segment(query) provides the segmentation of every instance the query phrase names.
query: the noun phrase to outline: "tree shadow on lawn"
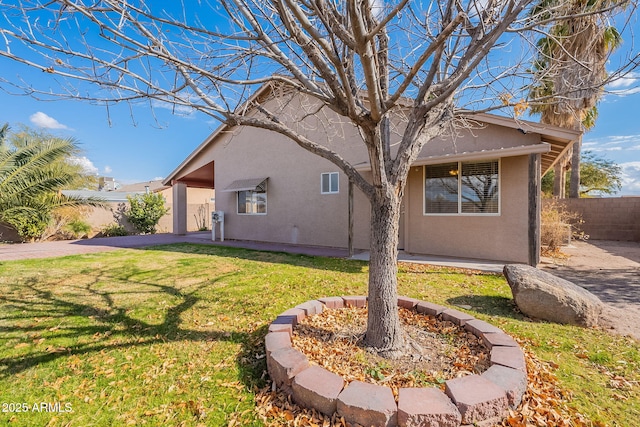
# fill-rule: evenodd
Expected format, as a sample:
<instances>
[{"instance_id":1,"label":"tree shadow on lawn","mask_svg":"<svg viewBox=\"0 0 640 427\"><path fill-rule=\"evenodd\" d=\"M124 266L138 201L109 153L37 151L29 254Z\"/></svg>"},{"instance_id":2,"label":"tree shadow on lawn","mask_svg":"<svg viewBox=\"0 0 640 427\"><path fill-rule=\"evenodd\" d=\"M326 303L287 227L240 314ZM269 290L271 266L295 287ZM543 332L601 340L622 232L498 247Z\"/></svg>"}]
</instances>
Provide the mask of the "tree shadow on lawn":
<instances>
[{"instance_id":1,"label":"tree shadow on lawn","mask_svg":"<svg viewBox=\"0 0 640 427\"><path fill-rule=\"evenodd\" d=\"M368 266L368 262L341 258L308 255L274 251L269 251L192 243L177 243L175 244L151 246L138 249L145 250L152 250L173 252L189 254L207 255L232 258L253 261L282 264L326 271L333 271L347 273L362 273L364 269Z\"/></svg>"},{"instance_id":2,"label":"tree shadow on lawn","mask_svg":"<svg viewBox=\"0 0 640 427\"><path fill-rule=\"evenodd\" d=\"M241 348L236 357L241 381L249 388L262 385L262 374L266 367L264 359L264 338L268 328L267 324L251 329L234 331L189 329L183 326L182 315L204 300L199 291L237 273L224 274L186 291L168 285L109 277L105 270L94 277L91 283L73 286L66 285L67 293L54 294L50 289L56 289L56 283L41 282L35 278L28 279L17 296L5 295L0 298L0 306L4 306L0 320L4 326L0 326L0 334L22 335L20 343L30 343L39 337L46 338L47 348L43 350L30 349L25 353L0 359L0 378L7 378L36 366L74 355L79 356L111 350L134 348L177 341L204 342L218 341L240 344ZM131 316L127 308L118 306L114 298L121 298L138 292L176 298L181 300L165 310L163 322L155 324ZM117 289L110 291L99 290L97 285L109 280L117 280ZM127 291L128 286L149 286L153 291ZM60 340L73 339L75 343L60 348ZM71 287L76 292L70 294L67 290ZM17 325L28 320L32 321L25 325ZM61 319L68 319L63 327ZM59 325L52 327L52 320ZM89 321L93 324L85 325Z\"/></svg>"},{"instance_id":3,"label":"tree shadow on lawn","mask_svg":"<svg viewBox=\"0 0 640 427\"><path fill-rule=\"evenodd\" d=\"M523 316L518 310L513 299L499 296L464 295L448 298L446 303L456 306L466 305L471 306L473 311L492 316L497 316L509 318L517 320L523 320Z\"/></svg>"}]
</instances>

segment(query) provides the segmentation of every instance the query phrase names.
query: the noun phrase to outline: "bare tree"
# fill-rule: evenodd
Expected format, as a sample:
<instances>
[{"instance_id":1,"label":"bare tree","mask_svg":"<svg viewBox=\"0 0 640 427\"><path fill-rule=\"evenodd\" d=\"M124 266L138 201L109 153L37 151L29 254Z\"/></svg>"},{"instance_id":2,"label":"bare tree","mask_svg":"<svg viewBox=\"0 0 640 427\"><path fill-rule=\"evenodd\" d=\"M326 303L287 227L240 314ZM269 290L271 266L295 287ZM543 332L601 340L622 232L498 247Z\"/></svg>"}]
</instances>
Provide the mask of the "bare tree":
<instances>
[{"instance_id":1,"label":"bare tree","mask_svg":"<svg viewBox=\"0 0 640 427\"><path fill-rule=\"evenodd\" d=\"M35 67L57 79L56 93L72 98L106 102L156 100L193 108L228 124L257 127L282 134L301 147L336 164L369 199L371 207L369 297L369 317L365 341L368 346L393 357L405 345L397 310L397 250L400 207L410 166L428 141L464 125L469 114L501 108L510 113L527 98L528 59L537 56L533 33L546 31L550 24L587 11L560 9L551 15L535 12L533 0L453 0L437 1L393 0L223 0L216 2L130 2L121 0L2 1L1 56ZM358 130L368 153L371 176L367 178L325 141L311 140L280 110L268 110L262 101L251 96L257 86L267 84L276 91L283 87L313 99ZM13 82L36 94L49 92L33 82ZM402 126L394 127L392 119L401 113L406 119ZM588 14L608 12L598 9ZM628 62L620 69L629 71ZM83 83L93 84L89 91Z\"/></svg>"}]
</instances>

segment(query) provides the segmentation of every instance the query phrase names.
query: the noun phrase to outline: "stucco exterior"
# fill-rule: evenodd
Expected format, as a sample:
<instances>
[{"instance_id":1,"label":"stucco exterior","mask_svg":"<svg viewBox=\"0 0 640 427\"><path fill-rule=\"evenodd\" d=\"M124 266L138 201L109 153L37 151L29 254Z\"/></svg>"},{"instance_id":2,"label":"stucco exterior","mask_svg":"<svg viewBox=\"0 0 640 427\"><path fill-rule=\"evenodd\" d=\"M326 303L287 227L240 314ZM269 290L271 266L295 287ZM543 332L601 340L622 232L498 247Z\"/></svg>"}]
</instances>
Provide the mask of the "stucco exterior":
<instances>
[{"instance_id":1,"label":"stucco exterior","mask_svg":"<svg viewBox=\"0 0 640 427\"><path fill-rule=\"evenodd\" d=\"M528 262L528 237L527 233L528 221L528 195L526 190L528 182L528 156L500 158L500 213L496 215L424 215L424 180L422 167L412 167L409 177L405 203L405 251L412 253L433 254L437 255L487 259L514 262Z\"/></svg>"},{"instance_id":2,"label":"stucco exterior","mask_svg":"<svg viewBox=\"0 0 640 427\"><path fill-rule=\"evenodd\" d=\"M532 174L529 166L532 156L543 156L543 167L580 135L559 129L541 128L533 124L495 116L479 115L470 125L440 139L428 143L411 169L406 187L400 234L400 248L412 253L478 258L514 262L529 262L531 242L530 221L531 192L529 186ZM201 144L165 181L165 185L209 185L215 189L215 209L225 211L225 238L346 248L349 243L349 194L347 177L336 165L299 147L290 140L275 132L249 127L222 127ZM497 160L499 164L500 193L498 213L489 215L424 215L424 166L457 161L480 161ZM272 111L280 111L301 134L334 150L358 169L366 179L369 175L366 149L355 128L307 99L289 98L284 102L276 97L263 103ZM267 213L253 214L238 214L238 191L229 188L239 181L266 179L267 195ZM364 194L354 186L353 199L353 248L369 249L370 205ZM335 194L321 194L321 173L339 172L339 191ZM399 135L402 127L400 123L394 125Z\"/></svg>"}]
</instances>

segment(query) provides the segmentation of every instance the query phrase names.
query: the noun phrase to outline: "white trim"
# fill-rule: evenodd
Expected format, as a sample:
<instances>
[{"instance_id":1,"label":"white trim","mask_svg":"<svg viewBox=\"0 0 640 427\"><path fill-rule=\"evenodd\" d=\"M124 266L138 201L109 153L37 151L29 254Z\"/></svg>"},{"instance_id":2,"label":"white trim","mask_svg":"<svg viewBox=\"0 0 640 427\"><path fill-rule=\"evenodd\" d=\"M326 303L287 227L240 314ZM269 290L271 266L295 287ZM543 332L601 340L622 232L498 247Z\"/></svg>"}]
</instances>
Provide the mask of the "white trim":
<instances>
[{"instance_id":1,"label":"white trim","mask_svg":"<svg viewBox=\"0 0 640 427\"><path fill-rule=\"evenodd\" d=\"M335 194L339 194L339 172L323 172L325 173L321 173L320 186L320 193L323 195ZM329 191L323 191L323 179L324 175L328 175L329 177ZM335 175L337 180L337 187L336 191L331 191L331 178L334 174Z\"/></svg>"},{"instance_id":2,"label":"white trim","mask_svg":"<svg viewBox=\"0 0 640 427\"><path fill-rule=\"evenodd\" d=\"M462 213L462 199L461 195L462 189L462 179L457 179L458 189L458 193L457 197L458 201L458 213L426 213L426 167L424 167L429 165L422 165L423 172L422 183L422 196L423 200L422 205L423 216L442 217L459 217L463 216L472 217L497 217L501 216L502 188L502 171L501 158L494 158L490 159L481 159L487 161L497 161L498 167L498 212L478 213ZM476 162L474 161L466 162L458 161L458 170L462 173L462 163ZM442 162L445 163L456 163L455 162L448 162Z\"/></svg>"}]
</instances>

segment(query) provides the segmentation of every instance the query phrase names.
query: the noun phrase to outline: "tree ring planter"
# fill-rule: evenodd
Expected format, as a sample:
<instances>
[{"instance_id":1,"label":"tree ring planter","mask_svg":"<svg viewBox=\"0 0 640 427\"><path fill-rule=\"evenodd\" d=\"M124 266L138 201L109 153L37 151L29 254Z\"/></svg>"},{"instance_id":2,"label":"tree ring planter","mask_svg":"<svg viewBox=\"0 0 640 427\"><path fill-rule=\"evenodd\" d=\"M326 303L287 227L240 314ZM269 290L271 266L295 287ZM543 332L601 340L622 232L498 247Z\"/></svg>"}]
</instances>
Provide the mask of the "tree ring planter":
<instances>
[{"instance_id":1,"label":"tree ring planter","mask_svg":"<svg viewBox=\"0 0 640 427\"><path fill-rule=\"evenodd\" d=\"M527 386L526 364L523 352L515 340L493 325L477 319L467 313L411 298L398 297L398 306L453 322L482 339L489 350L491 367L481 375L470 375L445 381L445 392L433 387L419 388L399 388L397 402L389 387L354 381L347 385L343 378L317 365L312 365L303 353L293 348L291 338L297 323L306 317L318 314L327 309L350 307L366 307L366 296L324 297L306 302L284 312L273 321L265 338L266 356L269 375L277 388L292 395L295 402L304 407L316 410L329 416L336 412L348 422L354 424L391 427L396 426L406 427L425 425L453 426L498 421L506 416L509 408L514 409L520 404Z\"/></svg>"}]
</instances>

